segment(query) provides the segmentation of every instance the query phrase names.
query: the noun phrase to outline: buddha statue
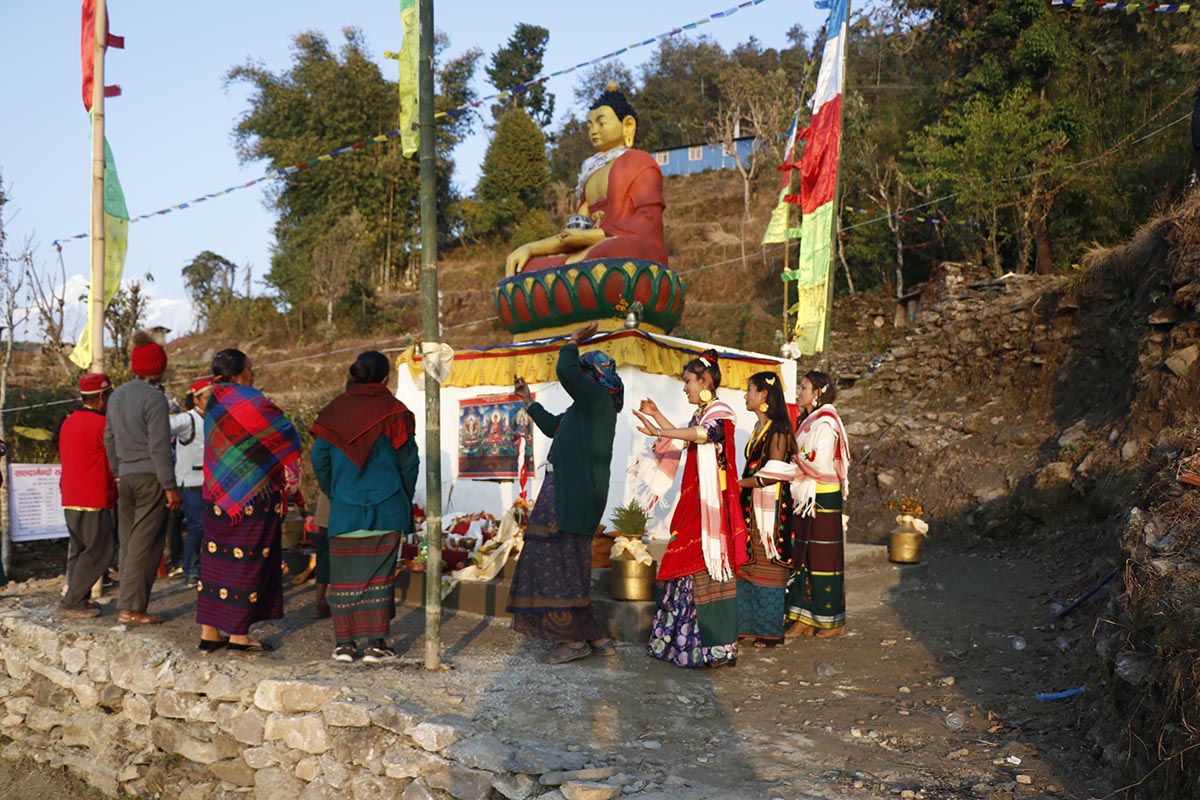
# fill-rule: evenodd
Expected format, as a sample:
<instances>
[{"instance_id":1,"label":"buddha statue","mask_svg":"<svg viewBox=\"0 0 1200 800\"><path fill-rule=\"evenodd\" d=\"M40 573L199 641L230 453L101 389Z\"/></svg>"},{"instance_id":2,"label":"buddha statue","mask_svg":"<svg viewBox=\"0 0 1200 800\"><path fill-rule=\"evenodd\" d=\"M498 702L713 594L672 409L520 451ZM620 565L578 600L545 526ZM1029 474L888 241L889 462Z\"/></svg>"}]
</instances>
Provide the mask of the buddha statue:
<instances>
[{"instance_id":1,"label":"buddha statue","mask_svg":"<svg viewBox=\"0 0 1200 800\"><path fill-rule=\"evenodd\" d=\"M662 216L664 207L661 170L650 153L632 148L636 132L637 115L615 83L609 83L587 114L587 127L591 143L597 152L584 161L576 189L579 209L563 231L554 236L520 245L506 259L506 275L511 276L519 272L542 270L593 259L643 259L667 266L667 255L663 234Z\"/></svg>"}]
</instances>

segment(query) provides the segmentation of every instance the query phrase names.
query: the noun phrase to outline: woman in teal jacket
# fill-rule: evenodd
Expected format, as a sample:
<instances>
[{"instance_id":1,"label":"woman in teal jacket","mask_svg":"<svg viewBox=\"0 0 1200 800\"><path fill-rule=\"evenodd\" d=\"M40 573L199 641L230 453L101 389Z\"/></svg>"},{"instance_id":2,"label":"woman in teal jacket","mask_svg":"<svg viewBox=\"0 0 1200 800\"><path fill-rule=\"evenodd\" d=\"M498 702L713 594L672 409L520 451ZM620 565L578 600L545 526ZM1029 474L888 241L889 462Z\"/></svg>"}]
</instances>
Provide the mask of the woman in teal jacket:
<instances>
[{"instance_id":1,"label":"woman in teal jacket","mask_svg":"<svg viewBox=\"0 0 1200 800\"><path fill-rule=\"evenodd\" d=\"M524 542L510 590L508 611L513 614L513 627L516 632L556 644L546 657L547 663L562 663L595 653L609 655L616 651L595 618L590 600L592 538L598 528L606 506L617 414L623 406L623 385L613 359L599 350L580 355L578 347L597 331L595 322L574 331L560 350L556 370L558 380L574 402L562 414L553 414L534 401L524 380L518 377L513 388L526 404L530 418L542 433L553 439L546 473L525 532Z\"/></svg>"},{"instance_id":2,"label":"woman in teal jacket","mask_svg":"<svg viewBox=\"0 0 1200 800\"><path fill-rule=\"evenodd\" d=\"M370 351L362 353L351 366L347 390L321 411L311 429L314 439L311 460L320 488L330 500L328 532L330 573L328 595L336 642L333 659L349 663L358 656L357 641L366 640L362 660L373 664L397 658L385 640L395 613L393 578L401 535L413 530L412 502L420 461L414 435L415 421L412 412L386 388L390 362L381 353Z\"/></svg>"}]
</instances>

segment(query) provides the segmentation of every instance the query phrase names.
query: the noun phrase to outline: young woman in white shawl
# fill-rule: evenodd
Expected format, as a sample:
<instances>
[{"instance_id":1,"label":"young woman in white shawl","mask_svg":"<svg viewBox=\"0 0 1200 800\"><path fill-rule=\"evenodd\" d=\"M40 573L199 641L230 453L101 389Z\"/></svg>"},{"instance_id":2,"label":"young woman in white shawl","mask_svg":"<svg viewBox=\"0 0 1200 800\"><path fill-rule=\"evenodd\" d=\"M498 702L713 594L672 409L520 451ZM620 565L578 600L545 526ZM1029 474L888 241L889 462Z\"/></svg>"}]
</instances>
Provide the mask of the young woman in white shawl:
<instances>
[{"instance_id":1,"label":"young woman in white shawl","mask_svg":"<svg viewBox=\"0 0 1200 800\"><path fill-rule=\"evenodd\" d=\"M686 426L677 427L667 420L652 399L643 400L635 414L640 422L638 431L656 438L655 459L645 477L655 497L662 497L670 488L683 455L687 452L680 492L671 520L671 537L659 568L658 580L664 584L653 625L649 647L649 654L681 667L708 667L733 666L737 657L737 595L736 570L746 560L746 531L738 497L733 408L714 396L722 378L716 353L710 350L686 364L683 371L683 392L697 408Z\"/></svg>"},{"instance_id":2,"label":"young woman in white shawl","mask_svg":"<svg viewBox=\"0 0 1200 800\"><path fill-rule=\"evenodd\" d=\"M785 634L787 638L810 636L832 638L845 633L845 621L843 501L848 492L846 476L850 460L847 437L841 419L833 405L837 390L826 373L812 370L801 379L797 392L800 415L796 431L798 478L792 485L795 505L793 517L793 574L787 589L787 620L792 623Z\"/></svg>"},{"instance_id":3,"label":"young woman in white shawl","mask_svg":"<svg viewBox=\"0 0 1200 800\"><path fill-rule=\"evenodd\" d=\"M750 549L749 561L738 570L738 618L740 639L752 639L755 648L771 647L783 642L786 610L786 587L792 572L792 509L791 482L799 475L795 462L796 444L779 374L760 371L749 378L745 398L746 408L757 416L757 422L744 450L745 461L739 486L742 512L747 526Z\"/></svg>"}]
</instances>

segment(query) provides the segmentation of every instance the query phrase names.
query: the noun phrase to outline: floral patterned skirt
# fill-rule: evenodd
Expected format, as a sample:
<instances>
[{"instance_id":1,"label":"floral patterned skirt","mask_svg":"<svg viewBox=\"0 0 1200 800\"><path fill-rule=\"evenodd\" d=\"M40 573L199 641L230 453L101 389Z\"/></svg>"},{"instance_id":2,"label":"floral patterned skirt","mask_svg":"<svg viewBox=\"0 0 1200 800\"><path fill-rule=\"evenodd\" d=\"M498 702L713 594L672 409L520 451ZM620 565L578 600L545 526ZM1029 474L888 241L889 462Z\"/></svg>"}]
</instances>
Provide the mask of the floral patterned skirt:
<instances>
[{"instance_id":1,"label":"floral patterned skirt","mask_svg":"<svg viewBox=\"0 0 1200 800\"><path fill-rule=\"evenodd\" d=\"M737 581L714 581L705 571L665 582L654 621L648 649L650 655L681 667L702 667L737 659Z\"/></svg>"}]
</instances>

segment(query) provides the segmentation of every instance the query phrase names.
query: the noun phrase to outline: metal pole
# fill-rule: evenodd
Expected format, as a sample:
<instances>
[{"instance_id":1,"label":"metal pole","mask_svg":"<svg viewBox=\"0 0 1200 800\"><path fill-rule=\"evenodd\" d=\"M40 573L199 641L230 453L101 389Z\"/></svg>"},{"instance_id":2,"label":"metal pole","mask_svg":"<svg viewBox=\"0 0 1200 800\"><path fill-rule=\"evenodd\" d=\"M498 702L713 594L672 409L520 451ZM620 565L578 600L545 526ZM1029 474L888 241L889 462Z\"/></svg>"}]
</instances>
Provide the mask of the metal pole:
<instances>
[{"instance_id":1,"label":"metal pole","mask_svg":"<svg viewBox=\"0 0 1200 800\"><path fill-rule=\"evenodd\" d=\"M436 175L434 140L434 92L433 69L434 45L434 0L419 0L419 50L420 64L418 85L419 107L420 216L421 238L421 296L423 341L435 346L440 339L438 305ZM427 544L425 598L425 668L432 670L440 667L440 648L442 545L441 451L440 440L440 386L425 362L425 413L426 530Z\"/></svg>"},{"instance_id":2,"label":"metal pole","mask_svg":"<svg viewBox=\"0 0 1200 800\"><path fill-rule=\"evenodd\" d=\"M106 6L105 0L95 2L92 101L92 166L91 245L90 329L92 348L91 372L103 372L103 340L105 307L104 300L104 263L105 249L104 226L104 184L105 162L104 131L104 67L107 39Z\"/></svg>"}]
</instances>

